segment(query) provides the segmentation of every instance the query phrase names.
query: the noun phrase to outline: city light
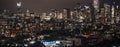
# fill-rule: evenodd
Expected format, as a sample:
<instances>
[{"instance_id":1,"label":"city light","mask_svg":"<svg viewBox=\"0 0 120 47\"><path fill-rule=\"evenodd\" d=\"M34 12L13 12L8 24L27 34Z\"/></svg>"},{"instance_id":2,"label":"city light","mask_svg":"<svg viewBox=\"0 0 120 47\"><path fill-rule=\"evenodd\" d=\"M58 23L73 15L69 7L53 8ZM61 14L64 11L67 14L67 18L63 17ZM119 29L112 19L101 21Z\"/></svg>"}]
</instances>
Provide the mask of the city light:
<instances>
[{"instance_id":1,"label":"city light","mask_svg":"<svg viewBox=\"0 0 120 47\"><path fill-rule=\"evenodd\" d=\"M63 7L67 7L62 9L62 7L53 9L54 8L49 8L49 10L45 9L44 11L46 11L47 12L42 12L38 10L36 10L40 12L38 12L34 11L39 7L34 8L34 7L31 9L27 7L26 6L27 3L21 2L17 2L17 6L15 10L15 11L12 12L12 10L0 10L0 46L5 46L3 45L12 46L18 46L25 47L32 46L34 47L34 45L40 45L39 47L45 46L50 47L83 47L90 47L88 46L94 47L98 46L102 47L106 46L107 47L111 46L112 47L116 47L120 46L120 44L115 42L119 42L120 36L120 8L118 4L118 2L114 1L104 1L106 2L99 0L92 0L91 2L87 4L87 3L84 4L78 3L70 8L66 6ZM53 7L51 6L47 6L48 7ZM41 6L41 7L45 7L45 6ZM69 5L69 4L70 3L66 4ZM74 2L73 4L75 4ZM55 5L57 5L56 3ZM101 46L102 44L103 46ZM104 44L105 43L107 44Z\"/></svg>"},{"instance_id":2,"label":"city light","mask_svg":"<svg viewBox=\"0 0 120 47\"><path fill-rule=\"evenodd\" d=\"M30 41L30 44L33 44L37 41Z\"/></svg>"},{"instance_id":3,"label":"city light","mask_svg":"<svg viewBox=\"0 0 120 47\"><path fill-rule=\"evenodd\" d=\"M21 7L21 2L18 2L17 5L17 7Z\"/></svg>"},{"instance_id":4,"label":"city light","mask_svg":"<svg viewBox=\"0 0 120 47\"><path fill-rule=\"evenodd\" d=\"M23 45L27 47L28 45L29 44L25 44Z\"/></svg>"}]
</instances>

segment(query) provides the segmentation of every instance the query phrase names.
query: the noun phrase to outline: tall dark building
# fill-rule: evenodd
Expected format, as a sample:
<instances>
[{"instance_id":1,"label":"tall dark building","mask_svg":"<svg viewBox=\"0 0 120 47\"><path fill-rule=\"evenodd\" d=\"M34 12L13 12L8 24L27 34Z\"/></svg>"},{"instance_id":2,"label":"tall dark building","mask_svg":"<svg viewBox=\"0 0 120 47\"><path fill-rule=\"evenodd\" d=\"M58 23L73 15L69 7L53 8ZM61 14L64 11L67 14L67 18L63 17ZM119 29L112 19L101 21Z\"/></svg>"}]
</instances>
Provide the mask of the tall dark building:
<instances>
[{"instance_id":1,"label":"tall dark building","mask_svg":"<svg viewBox=\"0 0 120 47\"><path fill-rule=\"evenodd\" d=\"M70 18L70 9L64 8L63 11L63 15L65 16L62 16L66 19Z\"/></svg>"}]
</instances>

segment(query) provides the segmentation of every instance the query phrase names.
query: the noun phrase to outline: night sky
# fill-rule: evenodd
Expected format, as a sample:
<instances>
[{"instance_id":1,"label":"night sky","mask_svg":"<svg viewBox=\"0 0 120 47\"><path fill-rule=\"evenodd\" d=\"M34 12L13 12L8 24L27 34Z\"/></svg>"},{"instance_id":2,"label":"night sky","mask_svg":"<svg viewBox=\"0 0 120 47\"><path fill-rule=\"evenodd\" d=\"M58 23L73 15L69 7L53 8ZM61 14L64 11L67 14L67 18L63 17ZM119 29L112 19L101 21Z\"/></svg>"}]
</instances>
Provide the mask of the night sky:
<instances>
[{"instance_id":1,"label":"night sky","mask_svg":"<svg viewBox=\"0 0 120 47\"><path fill-rule=\"evenodd\" d=\"M74 8L76 5L76 3L79 3L83 5L84 3L84 5L88 5L93 2L91 1L93 0L0 0L0 10L2 10L7 9L15 12L17 10L16 3L18 2L22 2L22 9L24 12L27 8L28 9L35 12L46 12L50 10L51 9L55 9L53 8L60 10L64 8Z\"/></svg>"},{"instance_id":2,"label":"night sky","mask_svg":"<svg viewBox=\"0 0 120 47\"><path fill-rule=\"evenodd\" d=\"M32 10L30 11L40 12L44 12L49 11L49 10L54 8L60 10L64 8L72 8L76 6L76 3L84 4L88 4L92 2L92 0L0 0L0 10L6 9L10 10L15 11L17 10L16 3L18 2L22 2L22 8L23 10L28 9Z\"/></svg>"}]
</instances>

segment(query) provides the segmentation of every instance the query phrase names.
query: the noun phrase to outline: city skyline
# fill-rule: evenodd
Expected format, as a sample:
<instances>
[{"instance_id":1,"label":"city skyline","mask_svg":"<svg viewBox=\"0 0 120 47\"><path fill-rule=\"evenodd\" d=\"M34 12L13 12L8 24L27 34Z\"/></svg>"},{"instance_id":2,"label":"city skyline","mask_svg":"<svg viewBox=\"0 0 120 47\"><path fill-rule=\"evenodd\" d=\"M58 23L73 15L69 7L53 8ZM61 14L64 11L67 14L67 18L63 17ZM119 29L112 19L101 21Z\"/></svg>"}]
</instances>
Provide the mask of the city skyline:
<instances>
[{"instance_id":1,"label":"city skyline","mask_svg":"<svg viewBox=\"0 0 120 47\"><path fill-rule=\"evenodd\" d=\"M119 0L80 0L28 0L1 0L0 3L0 41L0 45L1 47L5 46L5 47L9 46L13 46L30 47L69 47L120 47L120 9Z\"/></svg>"}]
</instances>

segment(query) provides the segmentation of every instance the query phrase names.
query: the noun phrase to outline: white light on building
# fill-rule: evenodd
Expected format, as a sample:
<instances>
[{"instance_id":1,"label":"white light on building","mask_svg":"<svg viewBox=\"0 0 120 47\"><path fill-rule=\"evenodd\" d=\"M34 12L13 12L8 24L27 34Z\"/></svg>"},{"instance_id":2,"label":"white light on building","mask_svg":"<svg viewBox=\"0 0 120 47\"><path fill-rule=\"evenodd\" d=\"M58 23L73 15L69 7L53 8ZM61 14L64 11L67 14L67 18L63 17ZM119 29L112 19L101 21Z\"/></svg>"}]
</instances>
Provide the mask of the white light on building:
<instances>
[{"instance_id":1,"label":"white light on building","mask_svg":"<svg viewBox=\"0 0 120 47\"><path fill-rule=\"evenodd\" d=\"M114 12L115 14L114 10L115 12L114 6L112 6L112 17L114 17Z\"/></svg>"},{"instance_id":2,"label":"white light on building","mask_svg":"<svg viewBox=\"0 0 120 47\"><path fill-rule=\"evenodd\" d=\"M17 5L17 7L21 7L21 2L18 2Z\"/></svg>"},{"instance_id":3,"label":"white light on building","mask_svg":"<svg viewBox=\"0 0 120 47\"><path fill-rule=\"evenodd\" d=\"M23 45L27 47L28 45L29 44L25 44Z\"/></svg>"},{"instance_id":4,"label":"white light on building","mask_svg":"<svg viewBox=\"0 0 120 47\"><path fill-rule=\"evenodd\" d=\"M35 42L36 41L31 41L30 44L34 44Z\"/></svg>"},{"instance_id":5,"label":"white light on building","mask_svg":"<svg viewBox=\"0 0 120 47\"><path fill-rule=\"evenodd\" d=\"M88 6L83 6L87 9L90 7Z\"/></svg>"},{"instance_id":6,"label":"white light on building","mask_svg":"<svg viewBox=\"0 0 120 47\"><path fill-rule=\"evenodd\" d=\"M50 16L46 16L44 19L48 21L52 18Z\"/></svg>"},{"instance_id":7,"label":"white light on building","mask_svg":"<svg viewBox=\"0 0 120 47\"><path fill-rule=\"evenodd\" d=\"M57 18L59 19L63 19L63 14L61 13L60 12Z\"/></svg>"},{"instance_id":8,"label":"white light on building","mask_svg":"<svg viewBox=\"0 0 120 47\"><path fill-rule=\"evenodd\" d=\"M117 6L117 10L119 8L118 4Z\"/></svg>"}]
</instances>

